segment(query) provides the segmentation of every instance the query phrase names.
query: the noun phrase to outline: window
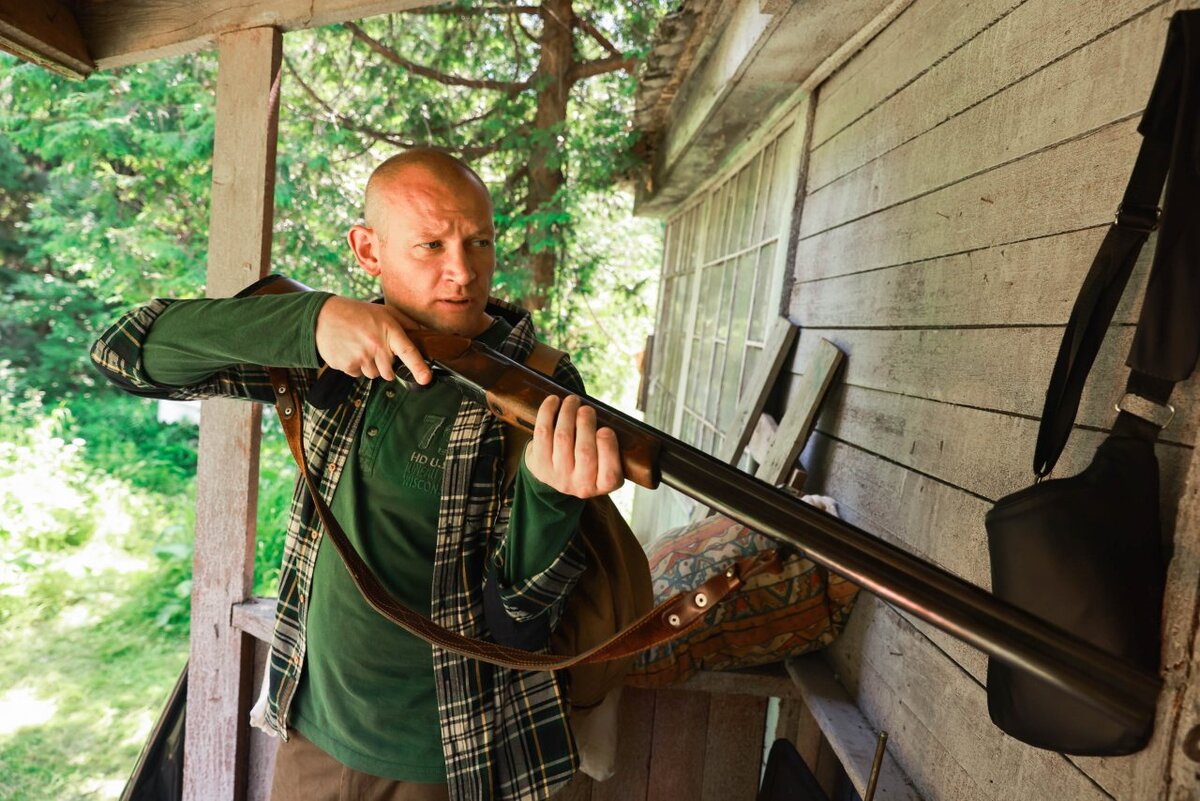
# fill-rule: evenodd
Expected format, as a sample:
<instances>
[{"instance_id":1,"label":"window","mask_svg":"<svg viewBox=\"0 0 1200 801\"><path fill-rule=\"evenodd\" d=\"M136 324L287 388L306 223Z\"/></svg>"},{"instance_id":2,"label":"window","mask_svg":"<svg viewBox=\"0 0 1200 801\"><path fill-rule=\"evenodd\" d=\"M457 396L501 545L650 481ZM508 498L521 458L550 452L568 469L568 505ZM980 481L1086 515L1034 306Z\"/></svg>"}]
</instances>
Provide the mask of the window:
<instances>
[{"instance_id":1,"label":"window","mask_svg":"<svg viewBox=\"0 0 1200 801\"><path fill-rule=\"evenodd\" d=\"M705 189L667 221L655 359L646 417L652 424L711 454L720 447L746 384L761 355L768 321L778 313L788 230L796 181L798 144L795 124L787 124L747 158Z\"/></svg>"}]
</instances>

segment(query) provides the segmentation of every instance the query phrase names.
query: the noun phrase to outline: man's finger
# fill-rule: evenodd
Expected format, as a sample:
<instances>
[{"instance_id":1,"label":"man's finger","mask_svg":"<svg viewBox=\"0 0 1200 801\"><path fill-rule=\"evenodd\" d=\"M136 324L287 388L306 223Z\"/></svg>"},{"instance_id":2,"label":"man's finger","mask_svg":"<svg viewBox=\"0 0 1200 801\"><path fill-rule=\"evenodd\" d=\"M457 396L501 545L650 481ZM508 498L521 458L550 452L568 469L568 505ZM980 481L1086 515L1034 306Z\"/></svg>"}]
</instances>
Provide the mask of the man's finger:
<instances>
[{"instance_id":1,"label":"man's finger","mask_svg":"<svg viewBox=\"0 0 1200 801\"><path fill-rule=\"evenodd\" d=\"M391 353L380 351L375 356L375 365L379 376L387 381L391 381L395 379L395 374L393 368L393 361Z\"/></svg>"},{"instance_id":2,"label":"man's finger","mask_svg":"<svg viewBox=\"0 0 1200 801\"><path fill-rule=\"evenodd\" d=\"M388 331L388 346L391 351L409 370L418 384L426 385L432 381L432 373L419 350L405 332L401 328Z\"/></svg>"},{"instance_id":3,"label":"man's finger","mask_svg":"<svg viewBox=\"0 0 1200 801\"><path fill-rule=\"evenodd\" d=\"M555 472L563 476L570 476L574 469L575 461L576 417L580 404L580 400L577 396L571 395L563 399L555 425L553 440L553 462Z\"/></svg>"},{"instance_id":4,"label":"man's finger","mask_svg":"<svg viewBox=\"0 0 1200 801\"><path fill-rule=\"evenodd\" d=\"M597 479L597 489L602 494L607 494L619 488L624 482L624 474L620 454L618 437L613 429L606 427L596 432L596 443L598 456Z\"/></svg>"},{"instance_id":5,"label":"man's finger","mask_svg":"<svg viewBox=\"0 0 1200 801\"><path fill-rule=\"evenodd\" d=\"M581 405L576 415L576 424L574 456L574 471L578 481L578 489L585 491L593 491L598 482L598 462L596 432L596 414L593 408Z\"/></svg>"},{"instance_id":6,"label":"man's finger","mask_svg":"<svg viewBox=\"0 0 1200 801\"><path fill-rule=\"evenodd\" d=\"M551 395L546 397L539 408L535 422L534 436L527 451L527 464L531 455L537 465L547 469L552 465L553 457L552 450L555 419L559 409L560 399L556 396Z\"/></svg>"}]
</instances>

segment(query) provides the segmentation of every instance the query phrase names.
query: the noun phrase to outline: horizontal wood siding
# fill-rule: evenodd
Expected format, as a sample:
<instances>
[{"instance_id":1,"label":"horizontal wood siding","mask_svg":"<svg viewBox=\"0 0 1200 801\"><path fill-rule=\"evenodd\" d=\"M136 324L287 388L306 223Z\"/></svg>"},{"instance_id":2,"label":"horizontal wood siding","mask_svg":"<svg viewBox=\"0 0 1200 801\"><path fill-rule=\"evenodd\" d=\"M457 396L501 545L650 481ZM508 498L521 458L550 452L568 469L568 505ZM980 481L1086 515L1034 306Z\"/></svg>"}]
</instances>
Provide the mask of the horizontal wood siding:
<instances>
[{"instance_id":1,"label":"horizontal wood siding","mask_svg":"<svg viewBox=\"0 0 1200 801\"><path fill-rule=\"evenodd\" d=\"M1048 376L1077 290L1119 199L1140 141L1135 125L1151 89L1171 13L1196 2L1013 0L917 0L818 88L787 315L801 330L791 372L798 376L824 337L847 354L845 370L803 455L812 489L835 496L845 518L986 588L990 584L983 517L994 499L1030 483L1032 454ZM1155 741L1133 758L1075 759L1024 746L990 724L986 709L986 660L979 652L871 597L864 597L829 658L867 717L890 734L889 750L928 799L1139 799L1189 797L1179 783L1177 719L1194 637L1197 532L1189 527L1173 532L1177 555L1167 599L1167 679ZM1152 238L1097 360L1072 438L1055 474L1068 476L1085 466L1111 423L1154 244ZM1197 436L1200 384L1193 379L1175 390L1177 414L1158 447L1167 525L1196 501L1188 479Z\"/></svg>"}]
</instances>

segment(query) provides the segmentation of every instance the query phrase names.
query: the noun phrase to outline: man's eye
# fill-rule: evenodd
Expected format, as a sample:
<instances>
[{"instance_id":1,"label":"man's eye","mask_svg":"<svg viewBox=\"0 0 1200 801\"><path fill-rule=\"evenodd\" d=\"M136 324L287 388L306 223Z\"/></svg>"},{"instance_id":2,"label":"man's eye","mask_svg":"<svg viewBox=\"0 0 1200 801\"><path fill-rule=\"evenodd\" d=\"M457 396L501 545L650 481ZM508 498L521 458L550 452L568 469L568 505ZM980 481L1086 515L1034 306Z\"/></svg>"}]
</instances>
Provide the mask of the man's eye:
<instances>
[{"instance_id":1,"label":"man's eye","mask_svg":"<svg viewBox=\"0 0 1200 801\"><path fill-rule=\"evenodd\" d=\"M418 247L430 250L436 250L442 248L442 241L432 241L430 242L421 243Z\"/></svg>"},{"instance_id":2,"label":"man's eye","mask_svg":"<svg viewBox=\"0 0 1200 801\"><path fill-rule=\"evenodd\" d=\"M493 241L490 239L484 238L474 239L473 243L475 247L484 248L489 248L493 245Z\"/></svg>"}]
</instances>

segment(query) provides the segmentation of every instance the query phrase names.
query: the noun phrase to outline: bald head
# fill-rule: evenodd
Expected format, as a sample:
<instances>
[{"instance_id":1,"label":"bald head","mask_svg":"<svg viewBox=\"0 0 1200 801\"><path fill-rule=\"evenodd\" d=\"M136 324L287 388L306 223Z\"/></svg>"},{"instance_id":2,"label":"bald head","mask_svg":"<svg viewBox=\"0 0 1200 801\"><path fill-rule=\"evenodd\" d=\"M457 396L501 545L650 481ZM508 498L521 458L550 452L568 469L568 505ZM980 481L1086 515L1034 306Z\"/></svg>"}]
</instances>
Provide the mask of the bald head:
<instances>
[{"instance_id":1,"label":"bald head","mask_svg":"<svg viewBox=\"0 0 1200 801\"><path fill-rule=\"evenodd\" d=\"M485 185L476 172L463 161L445 152L430 148L414 148L391 157L380 164L369 178L365 192L364 215L367 227L382 229L388 195L403 191L409 186L420 191L444 191L455 197L461 193L478 193L491 206L490 196Z\"/></svg>"},{"instance_id":2,"label":"bald head","mask_svg":"<svg viewBox=\"0 0 1200 801\"><path fill-rule=\"evenodd\" d=\"M487 328L491 319L486 309L495 263L493 206L488 191L476 173L463 162L443 152L429 149L414 149L388 159L375 170L368 183L365 202L365 225L353 225L346 236L358 264L369 274L379 278L385 301L417 324L438 331L474 337Z\"/></svg>"}]
</instances>

